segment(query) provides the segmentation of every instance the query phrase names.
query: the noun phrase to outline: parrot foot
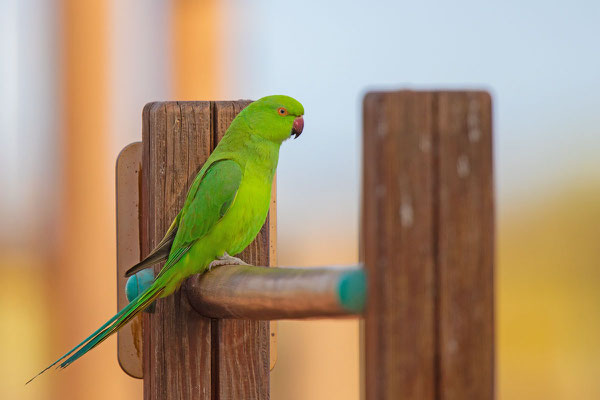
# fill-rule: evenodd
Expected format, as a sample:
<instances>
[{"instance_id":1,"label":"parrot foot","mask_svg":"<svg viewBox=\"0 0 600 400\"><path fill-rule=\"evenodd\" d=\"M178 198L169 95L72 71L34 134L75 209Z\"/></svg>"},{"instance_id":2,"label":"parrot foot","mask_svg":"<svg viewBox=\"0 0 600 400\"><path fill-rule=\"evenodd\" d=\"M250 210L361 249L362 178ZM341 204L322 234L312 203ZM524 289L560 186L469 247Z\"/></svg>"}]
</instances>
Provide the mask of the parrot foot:
<instances>
[{"instance_id":1,"label":"parrot foot","mask_svg":"<svg viewBox=\"0 0 600 400\"><path fill-rule=\"evenodd\" d=\"M228 255L230 254L224 253L224 255L213 261L209 264L208 269L209 271L214 267L226 265L250 265L245 262L239 258Z\"/></svg>"}]
</instances>

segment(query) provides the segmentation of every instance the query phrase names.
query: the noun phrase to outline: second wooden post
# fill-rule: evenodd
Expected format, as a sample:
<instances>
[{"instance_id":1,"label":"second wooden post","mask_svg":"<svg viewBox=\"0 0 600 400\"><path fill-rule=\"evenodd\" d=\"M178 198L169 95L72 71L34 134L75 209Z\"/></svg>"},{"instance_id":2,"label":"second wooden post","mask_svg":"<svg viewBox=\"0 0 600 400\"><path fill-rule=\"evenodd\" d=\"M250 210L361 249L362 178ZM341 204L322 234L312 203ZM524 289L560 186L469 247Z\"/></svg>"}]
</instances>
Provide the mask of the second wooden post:
<instances>
[{"instance_id":1,"label":"second wooden post","mask_svg":"<svg viewBox=\"0 0 600 400\"><path fill-rule=\"evenodd\" d=\"M362 236L363 256L367 272L368 292L365 329L366 349L366 400L402 399L435 400L473 399L490 400L494 398L494 326L493 249L494 233L491 102L490 94L474 91L401 91L368 93L364 102L364 167Z\"/></svg>"}]
</instances>

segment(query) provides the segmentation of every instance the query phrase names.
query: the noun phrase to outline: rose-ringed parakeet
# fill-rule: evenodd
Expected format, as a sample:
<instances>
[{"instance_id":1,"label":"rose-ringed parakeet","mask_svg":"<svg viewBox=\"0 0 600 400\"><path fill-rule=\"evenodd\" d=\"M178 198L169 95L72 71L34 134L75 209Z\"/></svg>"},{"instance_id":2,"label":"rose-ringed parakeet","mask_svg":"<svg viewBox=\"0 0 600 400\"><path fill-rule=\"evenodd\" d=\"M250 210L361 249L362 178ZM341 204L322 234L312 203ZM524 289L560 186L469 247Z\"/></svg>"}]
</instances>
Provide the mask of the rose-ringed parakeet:
<instances>
[{"instance_id":1,"label":"rose-ringed parakeet","mask_svg":"<svg viewBox=\"0 0 600 400\"><path fill-rule=\"evenodd\" d=\"M272 183L278 161L280 145L291 136L298 137L303 129L303 106L293 98L281 95L263 97L252 103L239 113L196 177L190 188L184 205L160 243L144 260L127 271L127 277L158 262L166 260L165 264L150 287L141 293L125 307L87 338L34 377L29 382L59 362L59 368L65 368L121 328L156 299L170 295L192 274L204 272L214 260L221 260L225 263L242 262L230 256L242 252L257 235L265 221L269 207Z\"/></svg>"}]
</instances>

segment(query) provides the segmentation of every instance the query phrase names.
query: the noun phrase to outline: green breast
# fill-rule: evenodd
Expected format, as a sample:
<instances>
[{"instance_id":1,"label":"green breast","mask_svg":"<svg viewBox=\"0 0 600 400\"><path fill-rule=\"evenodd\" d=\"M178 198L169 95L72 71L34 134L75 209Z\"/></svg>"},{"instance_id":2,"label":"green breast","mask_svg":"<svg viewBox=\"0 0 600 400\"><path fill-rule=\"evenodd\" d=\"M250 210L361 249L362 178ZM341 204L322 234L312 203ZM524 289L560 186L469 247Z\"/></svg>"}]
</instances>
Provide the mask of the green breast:
<instances>
[{"instance_id":1,"label":"green breast","mask_svg":"<svg viewBox=\"0 0 600 400\"><path fill-rule=\"evenodd\" d=\"M252 241L256 236L264 224L270 204L273 173L255 168L246 168L243 179L233 204L226 218L232 221L229 225L231 228L230 244L226 250L231 256L237 254L244 250Z\"/></svg>"}]
</instances>

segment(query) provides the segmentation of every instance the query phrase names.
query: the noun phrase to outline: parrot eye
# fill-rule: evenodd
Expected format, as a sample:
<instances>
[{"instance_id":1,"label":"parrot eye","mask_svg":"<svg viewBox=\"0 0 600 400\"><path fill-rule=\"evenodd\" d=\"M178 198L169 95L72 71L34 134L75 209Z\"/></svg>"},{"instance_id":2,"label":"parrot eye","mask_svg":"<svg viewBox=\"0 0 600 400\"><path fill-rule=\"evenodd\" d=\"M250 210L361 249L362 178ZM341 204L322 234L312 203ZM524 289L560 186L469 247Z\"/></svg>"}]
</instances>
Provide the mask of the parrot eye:
<instances>
[{"instance_id":1,"label":"parrot eye","mask_svg":"<svg viewBox=\"0 0 600 400\"><path fill-rule=\"evenodd\" d=\"M288 112L286 108L282 107L281 106L278 110L278 112L281 116L285 116L288 115Z\"/></svg>"}]
</instances>

